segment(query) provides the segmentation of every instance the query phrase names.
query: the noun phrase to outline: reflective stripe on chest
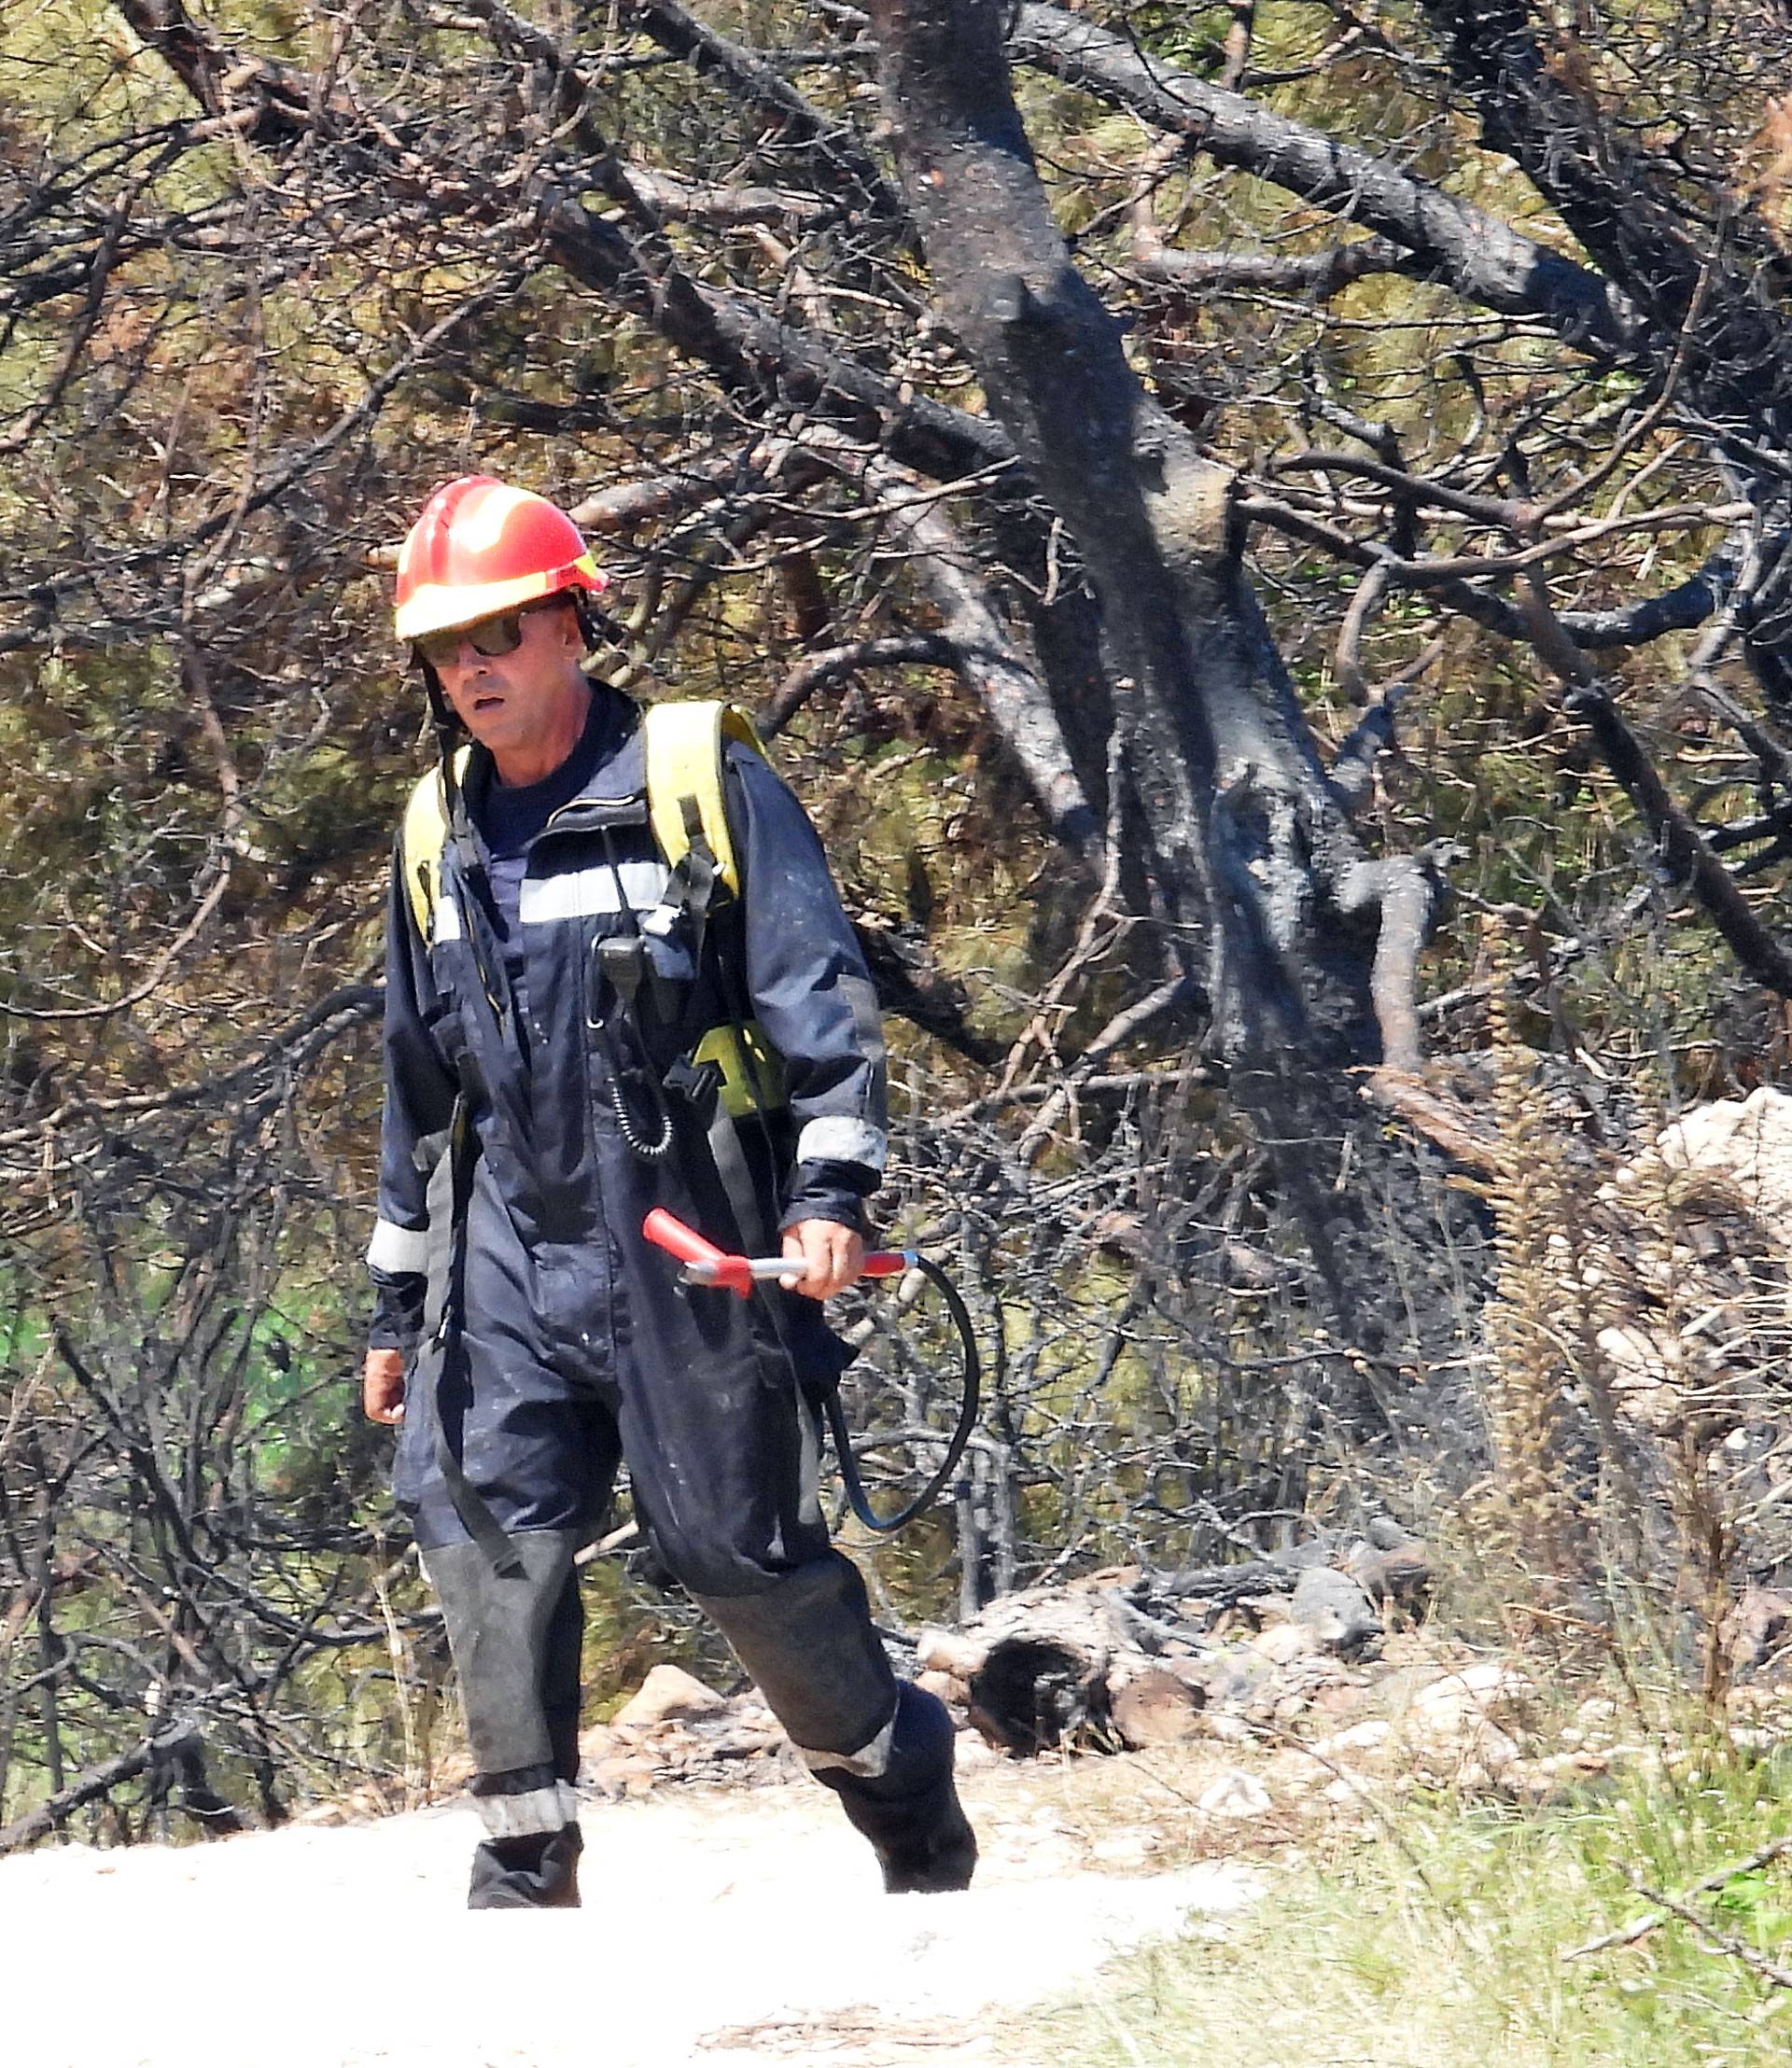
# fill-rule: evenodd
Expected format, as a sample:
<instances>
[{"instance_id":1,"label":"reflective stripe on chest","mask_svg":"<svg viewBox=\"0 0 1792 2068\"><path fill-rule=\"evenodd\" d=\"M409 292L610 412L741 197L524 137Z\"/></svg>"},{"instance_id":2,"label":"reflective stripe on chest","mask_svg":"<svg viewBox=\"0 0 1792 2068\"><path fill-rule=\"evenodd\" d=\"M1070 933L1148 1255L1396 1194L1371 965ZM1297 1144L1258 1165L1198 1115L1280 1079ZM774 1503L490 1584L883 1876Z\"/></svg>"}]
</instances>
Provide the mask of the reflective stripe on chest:
<instances>
[{"instance_id":1,"label":"reflective stripe on chest","mask_svg":"<svg viewBox=\"0 0 1792 2068\"><path fill-rule=\"evenodd\" d=\"M669 881L669 872L661 860L620 861L614 869L607 863L539 876L525 876L519 890L519 918L525 925L598 915L615 915L627 908L640 915L660 903Z\"/></svg>"}]
</instances>

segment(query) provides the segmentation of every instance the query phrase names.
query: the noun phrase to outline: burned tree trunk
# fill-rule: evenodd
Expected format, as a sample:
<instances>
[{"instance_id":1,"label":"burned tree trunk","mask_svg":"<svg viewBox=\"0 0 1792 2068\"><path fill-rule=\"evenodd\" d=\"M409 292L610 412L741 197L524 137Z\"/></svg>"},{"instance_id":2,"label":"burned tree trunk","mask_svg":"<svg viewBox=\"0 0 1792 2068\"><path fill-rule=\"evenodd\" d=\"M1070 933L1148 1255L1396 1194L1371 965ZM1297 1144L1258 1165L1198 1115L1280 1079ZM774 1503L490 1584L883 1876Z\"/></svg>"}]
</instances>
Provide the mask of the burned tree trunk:
<instances>
[{"instance_id":1,"label":"burned tree trunk","mask_svg":"<svg viewBox=\"0 0 1792 2068\"><path fill-rule=\"evenodd\" d=\"M1006 9L989 0L938 7L875 0L883 91L900 170L947 319L977 369L992 409L1035 482L1074 539L1099 606L1124 794L1110 817L1141 835L1166 961L1209 1001L1212 1041L1230 1065L1235 1094L1278 1154L1282 1185L1310 1240L1347 1332L1378 1357L1392 1348L1393 1319L1374 1311L1385 1273L1372 1263L1365 1214L1350 1188L1312 1182L1316 1167L1348 1167L1362 1110L1348 1072L1385 1061L1406 1071L1418 1066L1412 976L1441 888L1426 858L1368 859L1321 757L1243 569L1232 480L1145 389L1126 360L1119 327L1077 271L1053 217L1013 99L1001 36Z\"/></svg>"},{"instance_id":2,"label":"burned tree trunk","mask_svg":"<svg viewBox=\"0 0 1792 2068\"><path fill-rule=\"evenodd\" d=\"M1001 37L1005 9L980 0L937 8L886 0L873 8L898 161L945 314L982 376L991 406L1036 483L1072 534L1100 606L1126 779L1147 841L1168 949L1212 999L1223 1049L1235 1064L1260 1067L1272 1053L1303 1072L1377 1061L1385 1048L1373 984L1379 917L1405 901L1428 914L1434 887L1421 862L1369 865L1321 759L1243 573L1230 474L1197 452L1192 438L1145 390L1126 361L1118 326L1075 269L1048 206L1011 92ZM1209 968L1191 967L1204 940Z\"/></svg>"}]
</instances>

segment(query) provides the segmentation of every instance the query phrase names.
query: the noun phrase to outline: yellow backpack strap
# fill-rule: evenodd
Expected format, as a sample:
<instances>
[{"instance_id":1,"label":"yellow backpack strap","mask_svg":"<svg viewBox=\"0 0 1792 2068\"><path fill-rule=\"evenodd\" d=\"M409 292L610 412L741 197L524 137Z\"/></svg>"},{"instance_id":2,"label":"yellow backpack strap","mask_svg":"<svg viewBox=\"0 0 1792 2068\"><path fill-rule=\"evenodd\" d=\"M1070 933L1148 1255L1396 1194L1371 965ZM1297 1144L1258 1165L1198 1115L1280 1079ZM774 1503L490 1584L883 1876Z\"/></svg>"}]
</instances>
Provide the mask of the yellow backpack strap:
<instances>
[{"instance_id":1,"label":"yellow backpack strap","mask_svg":"<svg viewBox=\"0 0 1792 2068\"><path fill-rule=\"evenodd\" d=\"M418 932L426 946L431 943L434 912L441 883L441 859L447 834L446 808L440 767L431 770L415 784L405 812L400 844L404 879ZM471 749L464 746L455 752L456 779L464 779Z\"/></svg>"},{"instance_id":2,"label":"yellow backpack strap","mask_svg":"<svg viewBox=\"0 0 1792 2068\"><path fill-rule=\"evenodd\" d=\"M691 1059L695 1066L713 1061L721 1076L720 1098L724 1111L736 1120L756 1111L781 1111L788 1103L783 1060L772 1048L757 1020L741 1027L723 1023L706 1031L693 1050Z\"/></svg>"},{"instance_id":3,"label":"yellow backpack strap","mask_svg":"<svg viewBox=\"0 0 1792 2068\"><path fill-rule=\"evenodd\" d=\"M715 859L719 877L735 896L740 888L738 862L727 815L723 784L725 746L732 737L763 756L763 749L748 714L739 706L721 701L677 701L650 706L644 714L647 788L651 823L666 865L674 870L689 849L684 801L693 800L699 823Z\"/></svg>"}]
</instances>

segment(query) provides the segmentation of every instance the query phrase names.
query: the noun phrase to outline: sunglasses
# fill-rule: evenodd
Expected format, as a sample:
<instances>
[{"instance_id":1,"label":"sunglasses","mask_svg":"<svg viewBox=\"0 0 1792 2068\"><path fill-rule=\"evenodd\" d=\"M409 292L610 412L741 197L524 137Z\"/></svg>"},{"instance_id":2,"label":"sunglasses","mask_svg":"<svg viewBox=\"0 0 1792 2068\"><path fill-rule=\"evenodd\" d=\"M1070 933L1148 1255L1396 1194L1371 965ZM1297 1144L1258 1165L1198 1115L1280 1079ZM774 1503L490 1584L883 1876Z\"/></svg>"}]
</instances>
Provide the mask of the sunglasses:
<instances>
[{"instance_id":1,"label":"sunglasses","mask_svg":"<svg viewBox=\"0 0 1792 2068\"><path fill-rule=\"evenodd\" d=\"M414 658L439 670L456 660L463 641L470 645L479 656L497 657L516 651L523 640L522 620L532 611L547 607L538 602L478 622L470 625L426 634L413 641Z\"/></svg>"}]
</instances>

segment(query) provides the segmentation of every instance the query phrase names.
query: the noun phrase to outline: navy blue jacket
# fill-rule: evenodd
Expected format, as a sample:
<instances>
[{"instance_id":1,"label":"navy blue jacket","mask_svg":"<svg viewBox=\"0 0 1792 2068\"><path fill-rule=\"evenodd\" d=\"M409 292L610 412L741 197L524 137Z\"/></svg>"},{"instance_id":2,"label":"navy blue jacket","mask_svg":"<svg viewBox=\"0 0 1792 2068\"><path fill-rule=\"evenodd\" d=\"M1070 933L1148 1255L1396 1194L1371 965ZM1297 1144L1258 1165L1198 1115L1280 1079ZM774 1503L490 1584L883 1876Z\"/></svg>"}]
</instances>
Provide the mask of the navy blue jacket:
<instances>
[{"instance_id":1,"label":"navy blue jacket","mask_svg":"<svg viewBox=\"0 0 1792 2068\"><path fill-rule=\"evenodd\" d=\"M662 1073L702 1028L751 1013L783 1062L788 1108L741 1130L770 1228L819 1217L863 1229L862 1200L876 1188L885 1159L887 1118L884 1046L874 990L815 832L794 794L755 753L730 742L725 784L743 893L713 912L700 957L693 961L688 925L663 903L669 877L648 823L643 738L633 705L616 696L616 743L577 798L557 811L530 845L519 902L528 1027L519 1029L476 839L469 870L452 840L443 846L429 941L420 937L396 850L388 917L385 1045L385 1088L377 1223L367 1257L380 1302L371 1345L412 1348L422 1321L428 1235L427 1144L448 1126L457 1093L466 1093L485 1182L501 1198L517 1241L532 1251L600 1256L613 1307L628 1304L631 1279L651 1274L648 1308L659 1306L669 1264L638 1239L646 1208L663 1203L729 1249L753 1238L729 1222L701 1130L673 1099L679 1132L673 1154L653 1166L630 1152L611 1109L610 1082L620 1059L627 1099L650 1136L657 1126L644 1072ZM623 1017L595 957L601 940L630 929L630 907L679 1004L675 1014ZM835 1367L815 1303L781 1294L779 1305L815 1367ZM470 798L491 776L489 758L475 748L466 784Z\"/></svg>"}]
</instances>

